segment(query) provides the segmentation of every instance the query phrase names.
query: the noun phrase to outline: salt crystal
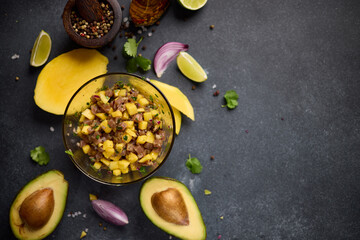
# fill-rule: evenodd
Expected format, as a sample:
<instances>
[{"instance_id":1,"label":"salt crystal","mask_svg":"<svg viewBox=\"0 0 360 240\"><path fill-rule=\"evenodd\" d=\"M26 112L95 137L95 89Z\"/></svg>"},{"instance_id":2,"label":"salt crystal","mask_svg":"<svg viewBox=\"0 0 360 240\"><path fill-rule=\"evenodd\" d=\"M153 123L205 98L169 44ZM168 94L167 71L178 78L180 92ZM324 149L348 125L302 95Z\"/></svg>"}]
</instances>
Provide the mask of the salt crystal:
<instances>
[{"instance_id":1,"label":"salt crystal","mask_svg":"<svg viewBox=\"0 0 360 240\"><path fill-rule=\"evenodd\" d=\"M126 22L124 23L128 22L128 17L125 17L123 20L123 22Z\"/></svg>"},{"instance_id":2,"label":"salt crystal","mask_svg":"<svg viewBox=\"0 0 360 240\"><path fill-rule=\"evenodd\" d=\"M13 60L18 59L20 56L18 54L14 54L11 58Z\"/></svg>"},{"instance_id":3,"label":"salt crystal","mask_svg":"<svg viewBox=\"0 0 360 240\"><path fill-rule=\"evenodd\" d=\"M88 228L87 228L83 231L88 232Z\"/></svg>"},{"instance_id":4,"label":"salt crystal","mask_svg":"<svg viewBox=\"0 0 360 240\"><path fill-rule=\"evenodd\" d=\"M125 28L128 28L130 24L131 23L127 22L125 24Z\"/></svg>"},{"instance_id":5,"label":"salt crystal","mask_svg":"<svg viewBox=\"0 0 360 240\"><path fill-rule=\"evenodd\" d=\"M212 87L214 89L217 87L215 83Z\"/></svg>"},{"instance_id":6,"label":"salt crystal","mask_svg":"<svg viewBox=\"0 0 360 240\"><path fill-rule=\"evenodd\" d=\"M81 211L78 211L78 214L81 215Z\"/></svg>"},{"instance_id":7,"label":"salt crystal","mask_svg":"<svg viewBox=\"0 0 360 240\"><path fill-rule=\"evenodd\" d=\"M143 26L141 26L143 32L146 32L147 30L147 28Z\"/></svg>"},{"instance_id":8,"label":"salt crystal","mask_svg":"<svg viewBox=\"0 0 360 240\"><path fill-rule=\"evenodd\" d=\"M83 218L86 218L86 214L83 214Z\"/></svg>"},{"instance_id":9,"label":"salt crystal","mask_svg":"<svg viewBox=\"0 0 360 240\"><path fill-rule=\"evenodd\" d=\"M71 216L70 212L67 216L67 217L71 217Z\"/></svg>"},{"instance_id":10,"label":"salt crystal","mask_svg":"<svg viewBox=\"0 0 360 240\"><path fill-rule=\"evenodd\" d=\"M149 31L148 36L151 37L152 35L151 31L150 33Z\"/></svg>"},{"instance_id":11,"label":"salt crystal","mask_svg":"<svg viewBox=\"0 0 360 240\"><path fill-rule=\"evenodd\" d=\"M139 29L137 32L138 34L142 34L142 30Z\"/></svg>"},{"instance_id":12,"label":"salt crystal","mask_svg":"<svg viewBox=\"0 0 360 240\"><path fill-rule=\"evenodd\" d=\"M54 132L55 128L54 130L54 127L51 126L50 129L51 132Z\"/></svg>"}]
</instances>

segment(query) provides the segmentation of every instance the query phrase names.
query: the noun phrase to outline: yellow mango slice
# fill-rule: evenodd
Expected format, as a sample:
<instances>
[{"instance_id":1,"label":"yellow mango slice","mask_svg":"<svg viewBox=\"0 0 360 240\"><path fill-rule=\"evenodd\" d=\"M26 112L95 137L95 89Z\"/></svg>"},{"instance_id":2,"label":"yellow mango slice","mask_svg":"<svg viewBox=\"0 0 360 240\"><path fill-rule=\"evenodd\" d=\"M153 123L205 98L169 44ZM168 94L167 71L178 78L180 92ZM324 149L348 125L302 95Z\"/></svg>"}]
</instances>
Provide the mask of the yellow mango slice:
<instances>
[{"instance_id":1,"label":"yellow mango slice","mask_svg":"<svg viewBox=\"0 0 360 240\"><path fill-rule=\"evenodd\" d=\"M151 80L149 81L155 85L155 86L159 88L166 97L170 103L172 107L174 107L192 120L195 121L194 112L193 108L190 102L186 96L177 88L175 87L156 80Z\"/></svg>"},{"instance_id":2,"label":"yellow mango slice","mask_svg":"<svg viewBox=\"0 0 360 240\"><path fill-rule=\"evenodd\" d=\"M175 131L177 135L179 134L181 126L181 114L176 108L172 107L173 112L175 117Z\"/></svg>"},{"instance_id":3,"label":"yellow mango slice","mask_svg":"<svg viewBox=\"0 0 360 240\"><path fill-rule=\"evenodd\" d=\"M62 54L55 58L46 65L41 72L38 77L35 89L34 98L36 105L48 112L58 115L64 114L65 109L72 95L85 83L89 80L97 76L107 72L108 59L96 50L92 49L76 49L69 52ZM99 80L99 86L102 87L102 82ZM96 88L94 90L95 93Z\"/></svg>"}]
</instances>

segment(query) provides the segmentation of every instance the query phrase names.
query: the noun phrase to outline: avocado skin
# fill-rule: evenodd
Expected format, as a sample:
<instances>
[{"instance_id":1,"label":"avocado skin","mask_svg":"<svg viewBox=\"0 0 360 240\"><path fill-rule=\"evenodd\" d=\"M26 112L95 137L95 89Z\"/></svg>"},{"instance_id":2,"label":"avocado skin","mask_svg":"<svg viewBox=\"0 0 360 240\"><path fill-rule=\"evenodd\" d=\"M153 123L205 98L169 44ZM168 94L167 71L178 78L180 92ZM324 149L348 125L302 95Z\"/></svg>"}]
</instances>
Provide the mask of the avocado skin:
<instances>
[{"instance_id":1,"label":"avocado skin","mask_svg":"<svg viewBox=\"0 0 360 240\"><path fill-rule=\"evenodd\" d=\"M58 170L50 170L38 176L30 181L25 185L21 189L16 196L10 208L9 217L9 222L13 233L16 238L25 240L30 239L34 240L38 239L42 239L46 237L52 233L56 228L62 218L65 208L67 199L68 191L68 182L64 178L64 176L62 172ZM23 200L25 198L37 190L42 189L50 186L53 190L55 195L55 206L60 205L57 212L54 211L48 223L40 229L32 232L34 233L30 235L24 234L25 231L21 229L21 227L26 228L24 224L21 226L15 222L19 222L21 219L19 215L19 210ZM39 188L35 188L36 185L42 186ZM55 179L57 181L51 181ZM36 235L37 232L40 235Z\"/></svg>"},{"instance_id":2,"label":"avocado skin","mask_svg":"<svg viewBox=\"0 0 360 240\"><path fill-rule=\"evenodd\" d=\"M199 240L206 239L207 236L206 229L202 216L195 200L189 189L181 182L175 179L168 177L154 176L156 177L151 177L146 180L143 184L140 189L139 195L139 199L141 207L144 213L152 223L165 232L178 238L183 239ZM194 206L197 212L197 219L196 219L203 229L201 234L202 236L196 239L182 235L177 234L176 230L168 229L157 222L152 215L156 215L148 211L147 210L144 199L150 198L151 200L151 195L147 196L144 196L144 189L146 189L148 184L152 182L160 179L162 183L167 182L180 186L176 188L182 193L183 198L187 198ZM160 188L164 187L164 185L156 184ZM174 224L172 227L177 228ZM192 224L190 221L190 225ZM180 228L182 227L178 226Z\"/></svg>"}]
</instances>

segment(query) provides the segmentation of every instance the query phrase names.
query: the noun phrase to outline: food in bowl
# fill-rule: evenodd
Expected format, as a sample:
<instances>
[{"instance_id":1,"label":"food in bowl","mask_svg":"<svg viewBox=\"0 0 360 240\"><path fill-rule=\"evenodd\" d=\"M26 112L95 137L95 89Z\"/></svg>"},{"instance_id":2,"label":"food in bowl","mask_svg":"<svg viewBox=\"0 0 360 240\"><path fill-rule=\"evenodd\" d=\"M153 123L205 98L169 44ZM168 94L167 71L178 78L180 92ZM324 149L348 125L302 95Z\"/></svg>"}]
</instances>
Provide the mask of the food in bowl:
<instances>
[{"instance_id":1,"label":"food in bowl","mask_svg":"<svg viewBox=\"0 0 360 240\"><path fill-rule=\"evenodd\" d=\"M135 88L129 84L124 84L120 81L110 88L104 87L100 89L94 94L90 98L86 109L82 111L76 133L80 138L78 145L86 155L88 155L93 167L97 170L101 168L109 169L115 177L130 171L141 171L142 167L158 165L156 160L161 150L162 145L165 139L165 132L163 129L163 121L156 105L151 95L148 99Z\"/></svg>"}]
</instances>

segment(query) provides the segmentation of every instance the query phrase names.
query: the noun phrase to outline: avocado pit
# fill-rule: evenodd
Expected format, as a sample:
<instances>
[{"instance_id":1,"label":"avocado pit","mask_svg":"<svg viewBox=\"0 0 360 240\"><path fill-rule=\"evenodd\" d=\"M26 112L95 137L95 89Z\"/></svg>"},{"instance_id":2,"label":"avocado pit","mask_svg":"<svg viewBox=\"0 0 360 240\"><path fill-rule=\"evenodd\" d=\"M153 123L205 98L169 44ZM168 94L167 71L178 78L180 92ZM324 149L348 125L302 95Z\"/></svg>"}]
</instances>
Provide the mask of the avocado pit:
<instances>
[{"instance_id":1,"label":"avocado pit","mask_svg":"<svg viewBox=\"0 0 360 240\"><path fill-rule=\"evenodd\" d=\"M169 188L163 191L154 193L151 198L151 203L153 208L158 215L163 219L168 222L173 223L179 225L183 225L185 226L189 225L189 217L185 202L181 194L177 189L173 188Z\"/></svg>"},{"instance_id":2,"label":"avocado pit","mask_svg":"<svg viewBox=\"0 0 360 240\"><path fill-rule=\"evenodd\" d=\"M53 212L55 203L54 200L54 194L52 188L43 188L32 193L32 194L25 198L20 207L19 214L22 220L29 228L34 229L38 229L44 226L49 220Z\"/></svg>"}]
</instances>

